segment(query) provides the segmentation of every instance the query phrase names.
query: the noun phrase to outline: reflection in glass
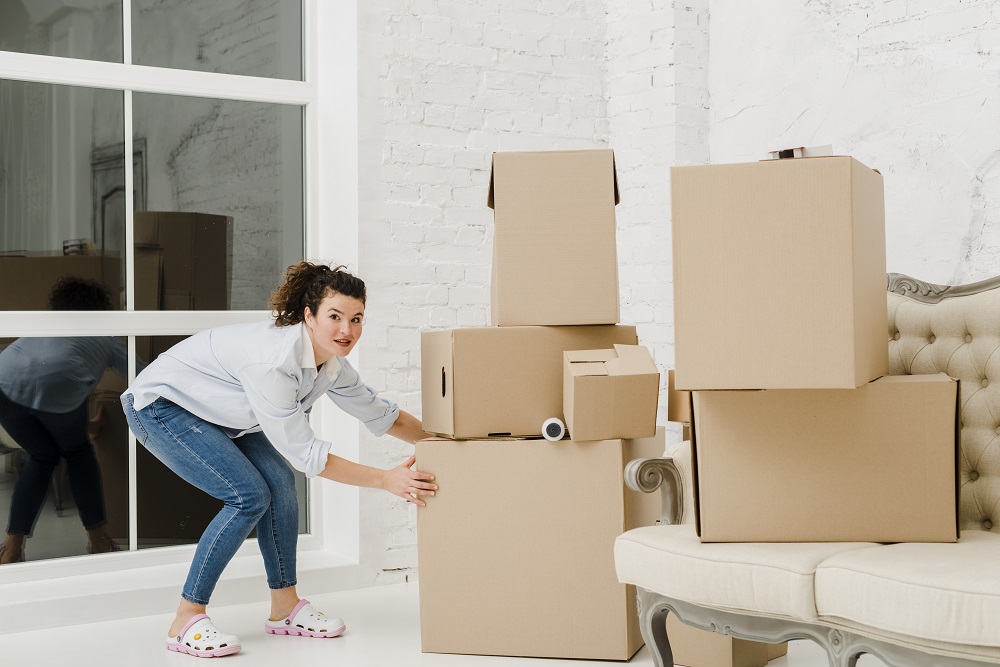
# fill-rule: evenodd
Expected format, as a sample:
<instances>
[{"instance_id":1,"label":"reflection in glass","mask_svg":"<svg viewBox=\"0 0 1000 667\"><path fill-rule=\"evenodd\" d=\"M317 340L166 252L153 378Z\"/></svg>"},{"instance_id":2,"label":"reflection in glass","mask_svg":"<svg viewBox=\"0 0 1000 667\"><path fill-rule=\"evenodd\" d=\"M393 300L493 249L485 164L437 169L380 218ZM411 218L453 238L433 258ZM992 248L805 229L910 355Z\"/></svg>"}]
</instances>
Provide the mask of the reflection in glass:
<instances>
[{"instance_id":1,"label":"reflection in glass","mask_svg":"<svg viewBox=\"0 0 1000 667\"><path fill-rule=\"evenodd\" d=\"M0 50L54 56L123 63L122 30L122 4L120 0L89 0L85 2L60 2L33 0L0 0Z\"/></svg>"},{"instance_id":2,"label":"reflection in glass","mask_svg":"<svg viewBox=\"0 0 1000 667\"><path fill-rule=\"evenodd\" d=\"M127 516L123 526L112 524L105 500L107 483L119 491L127 491L127 478L114 477L103 481L101 451L95 451L95 441L108 435L102 432L107 410L101 399L113 385L101 380L109 369L124 378L127 372L125 343L112 337L26 337L9 342L0 353L0 425L3 429L2 451L7 459L2 486L11 488L0 495L0 505L8 519L5 538L0 550L0 564L78 553L100 553L120 550L115 538L127 544ZM74 277L61 278L48 296L51 310L103 311L112 309L112 295L98 281ZM75 514L84 529L73 531L64 521L71 496L76 506ZM54 475L54 510L58 516L43 515ZM39 550L33 553L34 535L39 535ZM42 523L46 529L35 531Z\"/></svg>"},{"instance_id":3,"label":"reflection in glass","mask_svg":"<svg viewBox=\"0 0 1000 667\"><path fill-rule=\"evenodd\" d=\"M302 80L302 0L213 0L209 2L194 2L190 0L132 0L133 62L140 65L294 80Z\"/></svg>"},{"instance_id":4,"label":"reflection in glass","mask_svg":"<svg viewBox=\"0 0 1000 667\"><path fill-rule=\"evenodd\" d=\"M301 107L273 104L134 93L134 142L145 147L146 202L135 214L136 309L191 310L265 309L270 293L279 285L284 269L302 257L304 245L303 182L303 120Z\"/></svg>"},{"instance_id":5,"label":"reflection in glass","mask_svg":"<svg viewBox=\"0 0 1000 667\"><path fill-rule=\"evenodd\" d=\"M138 545L140 549L153 547L197 543L205 529L222 507L223 503L183 480L140 445L137 449L137 489ZM138 357L152 360L186 337L168 336L136 337L136 352ZM294 470L297 500L299 507L299 533L306 533L308 524L307 484L304 474ZM123 428L127 428L120 406L116 418L120 417Z\"/></svg>"},{"instance_id":6,"label":"reflection in glass","mask_svg":"<svg viewBox=\"0 0 1000 667\"><path fill-rule=\"evenodd\" d=\"M121 257L122 245L103 249L96 246L96 231L106 228L117 238L125 238L123 93L78 87L0 80L0 310L47 310L48 295L59 276L70 275L97 280L111 292L114 310L122 307L123 268Z\"/></svg>"}]
</instances>

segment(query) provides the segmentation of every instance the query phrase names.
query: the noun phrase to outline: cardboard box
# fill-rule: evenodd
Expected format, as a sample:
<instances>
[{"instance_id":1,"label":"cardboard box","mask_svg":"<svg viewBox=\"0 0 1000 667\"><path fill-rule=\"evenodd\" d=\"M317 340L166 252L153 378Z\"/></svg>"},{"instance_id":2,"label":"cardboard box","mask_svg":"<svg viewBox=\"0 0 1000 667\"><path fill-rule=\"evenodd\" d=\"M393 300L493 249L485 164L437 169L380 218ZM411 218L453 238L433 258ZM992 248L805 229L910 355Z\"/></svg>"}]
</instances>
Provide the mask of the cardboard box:
<instances>
[{"instance_id":1,"label":"cardboard box","mask_svg":"<svg viewBox=\"0 0 1000 667\"><path fill-rule=\"evenodd\" d=\"M627 660L642 646L634 587L618 583L612 546L616 537L629 528L654 524L659 512L659 495L632 492L623 484L624 465L633 458L662 456L665 446L663 429L654 439L575 442L569 440L473 441L426 440L416 443L417 469L434 473L440 489L417 514L421 638L423 652Z\"/></svg>"},{"instance_id":2,"label":"cardboard box","mask_svg":"<svg viewBox=\"0 0 1000 667\"><path fill-rule=\"evenodd\" d=\"M135 216L135 246L157 246L162 248L162 294L170 294L172 298L161 298L158 305L162 308L188 306L194 310L228 310L232 270L232 249L233 217L200 213L136 211ZM179 300L173 297L180 293L190 294L190 300Z\"/></svg>"},{"instance_id":3,"label":"cardboard box","mask_svg":"<svg viewBox=\"0 0 1000 667\"><path fill-rule=\"evenodd\" d=\"M838 541L892 542L955 542L958 538L959 382L943 374L886 376L854 390L697 391L693 393L693 458L696 522L699 534L704 542L815 542Z\"/></svg>"},{"instance_id":4,"label":"cardboard box","mask_svg":"<svg viewBox=\"0 0 1000 667\"><path fill-rule=\"evenodd\" d=\"M680 621L673 614L669 614L666 622L667 632L673 656L674 664L686 667L763 667L770 661L787 654L787 643L775 644L768 644L739 639L689 626Z\"/></svg>"},{"instance_id":5,"label":"cardboard box","mask_svg":"<svg viewBox=\"0 0 1000 667\"><path fill-rule=\"evenodd\" d=\"M123 270L122 259L118 257L90 255L70 255L39 253L29 253L22 256L0 256L0 307L4 310L49 310L48 296L59 278L69 276L94 280L104 285L111 295L113 305L118 309L123 287Z\"/></svg>"},{"instance_id":6,"label":"cardboard box","mask_svg":"<svg viewBox=\"0 0 1000 667\"><path fill-rule=\"evenodd\" d=\"M675 384L674 369L668 370L668 389L667 393L668 403L668 414L667 419L672 422L687 423L691 423L691 416L690 403L691 397L689 391L677 390Z\"/></svg>"},{"instance_id":7,"label":"cardboard box","mask_svg":"<svg viewBox=\"0 0 1000 667\"><path fill-rule=\"evenodd\" d=\"M676 379L678 389L855 388L888 372L883 184L881 174L847 156L764 161L756 163L671 168Z\"/></svg>"},{"instance_id":8,"label":"cardboard box","mask_svg":"<svg viewBox=\"0 0 1000 667\"><path fill-rule=\"evenodd\" d=\"M614 157L612 150L494 153L487 205L494 209L495 223L492 270L491 323L499 326L615 324L619 319L619 309L615 206L619 200Z\"/></svg>"},{"instance_id":9,"label":"cardboard box","mask_svg":"<svg viewBox=\"0 0 1000 667\"><path fill-rule=\"evenodd\" d=\"M464 328L421 333L422 417L424 431L453 438L480 438L492 436L540 436L544 420L553 417L563 418L563 351L609 347L617 343L634 345L638 342L634 326L600 326Z\"/></svg>"},{"instance_id":10,"label":"cardboard box","mask_svg":"<svg viewBox=\"0 0 1000 667\"><path fill-rule=\"evenodd\" d=\"M659 390L659 373L648 350L641 345L616 345L611 349L606 349L564 352L563 408L569 435L575 440L593 440L652 437L656 431L656 418Z\"/></svg>"}]
</instances>

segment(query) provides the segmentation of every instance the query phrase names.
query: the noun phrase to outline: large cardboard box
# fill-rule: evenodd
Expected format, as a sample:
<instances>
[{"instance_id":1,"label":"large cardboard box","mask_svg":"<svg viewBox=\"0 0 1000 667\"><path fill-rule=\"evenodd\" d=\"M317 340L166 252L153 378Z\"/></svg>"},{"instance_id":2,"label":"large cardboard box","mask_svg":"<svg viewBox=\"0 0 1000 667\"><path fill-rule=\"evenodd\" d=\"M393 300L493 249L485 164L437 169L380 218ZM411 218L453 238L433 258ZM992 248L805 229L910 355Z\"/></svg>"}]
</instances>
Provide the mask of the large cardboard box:
<instances>
[{"instance_id":1,"label":"large cardboard box","mask_svg":"<svg viewBox=\"0 0 1000 667\"><path fill-rule=\"evenodd\" d=\"M881 174L848 157L825 157L766 161L754 163L671 168L676 380L678 389L855 388L888 372L883 185Z\"/></svg>"},{"instance_id":2,"label":"large cardboard box","mask_svg":"<svg viewBox=\"0 0 1000 667\"><path fill-rule=\"evenodd\" d=\"M895 542L954 542L958 537L959 382L943 374L883 377L854 390L697 391L693 393L693 457L696 524L703 542L814 542L837 541Z\"/></svg>"},{"instance_id":3,"label":"large cardboard box","mask_svg":"<svg viewBox=\"0 0 1000 667\"><path fill-rule=\"evenodd\" d=\"M788 647L787 643L775 644L766 644L735 638L729 635L723 635L686 625L670 613L666 622L668 636L673 656L674 664L686 667L763 667L770 661L787 654Z\"/></svg>"},{"instance_id":4,"label":"large cardboard box","mask_svg":"<svg viewBox=\"0 0 1000 667\"><path fill-rule=\"evenodd\" d=\"M228 310L232 268L232 249L233 217L200 213L136 211L135 216L135 242L137 247L156 246L162 248L162 294L157 307L165 309L182 307L197 310Z\"/></svg>"},{"instance_id":5,"label":"large cardboard box","mask_svg":"<svg viewBox=\"0 0 1000 667\"><path fill-rule=\"evenodd\" d=\"M503 326L615 324L619 319L619 310L615 207L619 199L613 151L609 150L494 153L487 204L494 209L495 228L492 269L491 324Z\"/></svg>"},{"instance_id":6,"label":"large cardboard box","mask_svg":"<svg viewBox=\"0 0 1000 667\"><path fill-rule=\"evenodd\" d=\"M609 347L617 343L634 345L638 343L635 326L598 326L530 327L488 327L455 329L421 333L422 417L424 431L453 438L479 438L493 436L540 436L544 420L553 417L563 418L563 351Z\"/></svg>"},{"instance_id":7,"label":"large cardboard box","mask_svg":"<svg viewBox=\"0 0 1000 667\"><path fill-rule=\"evenodd\" d=\"M641 647L634 587L618 583L614 562L614 539L628 528L654 524L659 512L659 496L629 491L623 481L624 465L633 458L662 456L665 446L662 429L655 437L641 440L576 442L568 440L472 441L426 440L416 443L416 468L433 473L440 489L417 514L421 634L423 652L627 660Z\"/></svg>"},{"instance_id":8,"label":"large cardboard box","mask_svg":"<svg viewBox=\"0 0 1000 667\"><path fill-rule=\"evenodd\" d=\"M656 419L659 391L659 373L648 350L640 345L616 345L611 349L564 351L563 409L569 434L574 440L593 440L652 437L656 431Z\"/></svg>"}]
</instances>

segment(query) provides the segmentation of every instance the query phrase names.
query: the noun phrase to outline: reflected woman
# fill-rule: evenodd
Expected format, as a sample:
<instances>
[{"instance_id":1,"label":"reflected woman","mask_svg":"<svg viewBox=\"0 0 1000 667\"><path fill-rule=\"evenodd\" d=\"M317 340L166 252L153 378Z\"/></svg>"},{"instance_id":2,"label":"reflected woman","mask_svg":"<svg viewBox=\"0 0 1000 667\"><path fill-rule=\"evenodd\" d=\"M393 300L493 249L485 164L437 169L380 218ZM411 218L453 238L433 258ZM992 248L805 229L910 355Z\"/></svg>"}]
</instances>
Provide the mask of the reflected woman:
<instances>
[{"instance_id":1,"label":"reflected woman","mask_svg":"<svg viewBox=\"0 0 1000 667\"><path fill-rule=\"evenodd\" d=\"M317 476L343 483L386 490L418 505L437 488L431 475L411 470L414 458L389 471L365 466L331 454L332 444L315 436L306 417L313 404L323 395L360 421L377 437L386 433L410 443L426 436L419 421L370 389L346 359L362 334L366 296L365 283L345 270L304 261L287 269L284 283L271 298L274 321L219 327L196 334L157 357L122 396L126 418L138 441L179 476L225 504L199 540L174 620L168 630L167 649L200 657L227 655L240 651L239 638L220 632L204 612L223 570L255 527L271 598L271 615L263 624L267 633L311 637L334 637L347 627L341 619L326 616L296 594L297 496L291 466L311 477Z\"/></svg>"},{"instance_id":2,"label":"reflected woman","mask_svg":"<svg viewBox=\"0 0 1000 667\"><path fill-rule=\"evenodd\" d=\"M126 378L126 352L121 342L112 337L25 337L15 341L0 353L0 424L29 456L16 481L11 501L6 538L0 549L0 565L25 560L25 538L31 535L44 502L53 473L61 457L65 460L70 487L88 538L87 551L93 554L120 549L106 532L106 516L100 470L88 433L88 398L106 369L112 369ZM57 311L77 310L92 311L112 310L111 298L105 287L96 281L65 276L57 282L49 296L50 309Z\"/></svg>"}]
</instances>

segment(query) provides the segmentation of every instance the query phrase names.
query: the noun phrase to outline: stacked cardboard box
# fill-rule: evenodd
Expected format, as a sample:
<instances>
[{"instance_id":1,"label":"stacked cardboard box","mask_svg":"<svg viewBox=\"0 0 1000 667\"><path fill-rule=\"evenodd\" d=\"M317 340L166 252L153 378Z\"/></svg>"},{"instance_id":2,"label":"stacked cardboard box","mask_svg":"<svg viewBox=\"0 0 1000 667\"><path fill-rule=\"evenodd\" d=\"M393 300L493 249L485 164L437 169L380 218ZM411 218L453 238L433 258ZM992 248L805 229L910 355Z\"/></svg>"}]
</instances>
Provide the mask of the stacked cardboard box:
<instances>
[{"instance_id":1,"label":"stacked cardboard box","mask_svg":"<svg viewBox=\"0 0 1000 667\"><path fill-rule=\"evenodd\" d=\"M675 168L671 170L675 312L676 388L692 391L690 409L697 528L703 541L956 541L957 536L958 383L945 375L889 377L888 369L883 188L881 174L848 157L814 157L741 164Z\"/></svg>"},{"instance_id":2,"label":"stacked cardboard box","mask_svg":"<svg viewBox=\"0 0 1000 667\"><path fill-rule=\"evenodd\" d=\"M654 523L659 499L626 491L623 468L633 457L662 455L665 433L656 431L655 419L659 380L651 358L638 344L635 327L619 324L615 210L618 194L613 152L609 150L535 153L495 154L487 204L494 209L495 225L491 310L494 326L423 333L422 340L423 428L441 437L417 443L417 468L435 473L440 489L417 514L422 646L425 652L628 660L642 645L633 589L617 582L613 560L613 540L627 528ZM552 417L570 421L570 439L551 442L539 439L544 421Z\"/></svg>"}]
</instances>

